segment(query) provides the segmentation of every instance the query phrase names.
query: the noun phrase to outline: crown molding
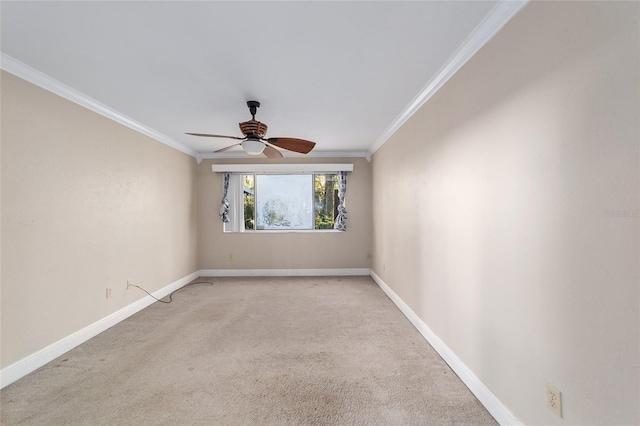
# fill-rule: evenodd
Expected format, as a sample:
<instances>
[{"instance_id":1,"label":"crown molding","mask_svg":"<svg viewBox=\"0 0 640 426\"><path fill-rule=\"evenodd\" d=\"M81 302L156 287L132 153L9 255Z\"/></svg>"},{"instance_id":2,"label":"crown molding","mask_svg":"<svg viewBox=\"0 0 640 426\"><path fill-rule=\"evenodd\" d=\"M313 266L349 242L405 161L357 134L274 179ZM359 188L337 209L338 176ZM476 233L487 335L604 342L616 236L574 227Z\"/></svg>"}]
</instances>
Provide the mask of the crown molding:
<instances>
[{"instance_id":1,"label":"crown molding","mask_svg":"<svg viewBox=\"0 0 640 426\"><path fill-rule=\"evenodd\" d=\"M171 138L148 127L84 94L27 65L0 51L0 68L16 76L66 99L145 135L186 154L195 157L199 164L203 159L200 154Z\"/></svg>"},{"instance_id":2,"label":"crown molding","mask_svg":"<svg viewBox=\"0 0 640 426\"><path fill-rule=\"evenodd\" d=\"M410 103L385 130L377 139L367 153L368 161L374 153L412 116L476 53L503 28L506 23L528 4L530 0L501 0L481 22L456 51L439 71Z\"/></svg>"},{"instance_id":3,"label":"crown molding","mask_svg":"<svg viewBox=\"0 0 640 426\"><path fill-rule=\"evenodd\" d=\"M367 158L367 151L313 151L307 154L301 154L288 152L284 149L280 151L283 153L284 158ZM260 156L252 156L240 150L234 152L214 153L200 153L202 159L238 159L265 158Z\"/></svg>"}]
</instances>

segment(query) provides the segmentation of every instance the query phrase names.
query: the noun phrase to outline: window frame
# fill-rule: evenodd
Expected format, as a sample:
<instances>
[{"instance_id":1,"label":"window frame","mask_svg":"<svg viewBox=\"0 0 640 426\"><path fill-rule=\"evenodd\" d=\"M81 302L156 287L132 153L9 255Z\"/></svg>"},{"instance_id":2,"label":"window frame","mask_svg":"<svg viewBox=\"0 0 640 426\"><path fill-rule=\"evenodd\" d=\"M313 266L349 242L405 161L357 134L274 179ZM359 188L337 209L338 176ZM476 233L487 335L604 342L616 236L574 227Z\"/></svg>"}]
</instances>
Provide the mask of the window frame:
<instances>
[{"instance_id":1,"label":"window frame","mask_svg":"<svg viewBox=\"0 0 640 426\"><path fill-rule=\"evenodd\" d=\"M223 224L223 233L253 234L310 233L343 233L344 231L333 229L311 229L297 230L293 229L277 230L269 230L245 229L244 222L244 188L241 175L248 174L276 174L280 175L287 174L299 175L304 174L330 174L342 171L353 172L353 164L229 164L213 164L212 171L216 173L230 173L230 179L228 193L228 197L230 205L230 222ZM254 183L254 195L257 190Z\"/></svg>"}]
</instances>

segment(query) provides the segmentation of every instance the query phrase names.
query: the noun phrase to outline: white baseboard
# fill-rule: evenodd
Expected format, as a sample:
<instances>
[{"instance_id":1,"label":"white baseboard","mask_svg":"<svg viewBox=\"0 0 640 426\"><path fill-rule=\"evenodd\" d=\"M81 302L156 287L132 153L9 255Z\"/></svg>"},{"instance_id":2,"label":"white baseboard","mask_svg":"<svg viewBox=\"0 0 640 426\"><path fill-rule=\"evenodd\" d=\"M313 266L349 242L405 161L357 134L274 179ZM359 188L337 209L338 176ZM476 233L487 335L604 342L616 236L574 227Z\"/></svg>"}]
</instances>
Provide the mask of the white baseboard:
<instances>
[{"instance_id":1,"label":"white baseboard","mask_svg":"<svg viewBox=\"0 0 640 426\"><path fill-rule=\"evenodd\" d=\"M288 276L369 276L369 268L341 268L339 269L212 269L200 270L200 276L205 277L256 277L263 276L267 277Z\"/></svg>"},{"instance_id":2,"label":"white baseboard","mask_svg":"<svg viewBox=\"0 0 640 426\"><path fill-rule=\"evenodd\" d=\"M155 302L153 298L148 295L141 299L56 342L0 370L0 389L25 376L72 349ZM200 276L198 271L172 283L153 293L153 296L159 299L182 287Z\"/></svg>"},{"instance_id":3,"label":"white baseboard","mask_svg":"<svg viewBox=\"0 0 640 426\"><path fill-rule=\"evenodd\" d=\"M372 269L369 274L379 286L397 306L429 343L460 378L496 420L501 425L522 425L522 423L480 380L473 372L412 310Z\"/></svg>"},{"instance_id":4,"label":"white baseboard","mask_svg":"<svg viewBox=\"0 0 640 426\"><path fill-rule=\"evenodd\" d=\"M519 425L523 424L508 409L455 354L374 271L366 268L344 268L342 269L213 269L197 271L153 293L154 298L161 298L199 277L243 277L266 276L363 276L370 275L374 280L453 370L498 422L502 425ZM145 297L46 347L0 370L0 389L27 375L56 358L155 302L151 296Z\"/></svg>"}]
</instances>

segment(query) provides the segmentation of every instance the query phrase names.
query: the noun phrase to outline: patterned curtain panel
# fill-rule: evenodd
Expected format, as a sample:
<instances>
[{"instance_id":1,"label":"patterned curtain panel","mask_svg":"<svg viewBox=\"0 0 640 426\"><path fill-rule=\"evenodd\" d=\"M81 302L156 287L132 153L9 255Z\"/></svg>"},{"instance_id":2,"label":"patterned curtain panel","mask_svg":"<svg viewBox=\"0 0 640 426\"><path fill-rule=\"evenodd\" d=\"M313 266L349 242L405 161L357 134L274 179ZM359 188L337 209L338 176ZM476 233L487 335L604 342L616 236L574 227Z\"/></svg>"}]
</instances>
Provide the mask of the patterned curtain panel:
<instances>
[{"instance_id":1,"label":"patterned curtain panel","mask_svg":"<svg viewBox=\"0 0 640 426\"><path fill-rule=\"evenodd\" d=\"M347 210L344 205L345 201L346 188L347 178L347 172L345 171L338 172L339 186L338 195L339 201L337 209L338 213L335 219L334 224L334 229L342 231L346 231Z\"/></svg>"},{"instance_id":2,"label":"patterned curtain panel","mask_svg":"<svg viewBox=\"0 0 640 426\"><path fill-rule=\"evenodd\" d=\"M229 212L230 208L230 203L228 197L228 192L230 177L230 173L223 173L223 194L221 206L219 211L219 215L223 222L227 223L230 222Z\"/></svg>"}]
</instances>

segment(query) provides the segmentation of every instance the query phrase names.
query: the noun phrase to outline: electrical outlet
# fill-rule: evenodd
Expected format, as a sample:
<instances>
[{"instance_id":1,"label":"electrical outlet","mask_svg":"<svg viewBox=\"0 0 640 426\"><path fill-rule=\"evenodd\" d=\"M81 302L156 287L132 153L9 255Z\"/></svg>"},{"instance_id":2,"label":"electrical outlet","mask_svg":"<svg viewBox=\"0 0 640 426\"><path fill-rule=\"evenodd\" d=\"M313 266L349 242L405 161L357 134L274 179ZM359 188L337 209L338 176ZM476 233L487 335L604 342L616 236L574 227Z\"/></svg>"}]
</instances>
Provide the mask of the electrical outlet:
<instances>
[{"instance_id":1,"label":"electrical outlet","mask_svg":"<svg viewBox=\"0 0 640 426\"><path fill-rule=\"evenodd\" d=\"M112 297L112 288L106 288L106 298L108 298Z\"/></svg>"},{"instance_id":2,"label":"electrical outlet","mask_svg":"<svg viewBox=\"0 0 640 426\"><path fill-rule=\"evenodd\" d=\"M383 262L382 269L384 272L386 269L386 263Z\"/></svg>"},{"instance_id":3,"label":"electrical outlet","mask_svg":"<svg viewBox=\"0 0 640 426\"><path fill-rule=\"evenodd\" d=\"M131 288L133 284L131 280L127 280L127 290L131 289Z\"/></svg>"},{"instance_id":4,"label":"electrical outlet","mask_svg":"<svg viewBox=\"0 0 640 426\"><path fill-rule=\"evenodd\" d=\"M234 255L232 254L228 254L228 261L233 261L234 259Z\"/></svg>"},{"instance_id":5,"label":"electrical outlet","mask_svg":"<svg viewBox=\"0 0 640 426\"><path fill-rule=\"evenodd\" d=\"M562 418L562 407L561 392L557 389L548 383L546 383L546 403L548 408L561 418Z\"/></svg>"}]
</instances>

